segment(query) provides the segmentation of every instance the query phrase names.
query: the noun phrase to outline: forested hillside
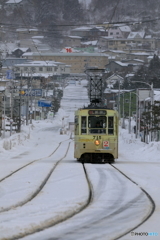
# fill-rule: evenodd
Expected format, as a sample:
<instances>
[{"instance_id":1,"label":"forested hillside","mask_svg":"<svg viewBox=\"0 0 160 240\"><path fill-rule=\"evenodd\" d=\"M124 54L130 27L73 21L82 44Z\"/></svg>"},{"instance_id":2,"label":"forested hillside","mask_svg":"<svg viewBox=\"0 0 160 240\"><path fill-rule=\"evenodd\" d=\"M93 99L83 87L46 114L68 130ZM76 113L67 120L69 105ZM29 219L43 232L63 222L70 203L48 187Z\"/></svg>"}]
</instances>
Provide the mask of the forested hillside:
<instances>
[{"instance_id":1,"label":"forested hillside","mask_svg":"<svg viewBox=\"0 0 160 240\"><path fill-rule=\"evenodd\" d=\"M85 1L75 0L23 0L21 5L17 4L16 3L12 11L6 7L6 0L1 0L0 2L1 6L0 11L0 20L1 24L7 27L9 32L13 34L17 27L38 27L42 31L43 35L46 34L52 38L53 35L59 37L69 30L73 27L80 25L88 24L92 23L115 22L123 22L127 21L132 22L139 21L147 21L146 23L140 24L135 25L133 30L142 30L149 31L146 33L153 33L158 36L160 29L160 21L151 21L156 18L159 18L160 4L160 0L101 0L92 0L89 5L84 5Z\"/></svg>"},{"instance_id":2,"label":"forested hillside","mask_svg":"<svg viewBox=\"0 0 160 240\"><path fill-rule=\"evenodd\" d=\"M5 21L6 22L23 24L24 20L28 24L33 24L37 25L42 24L57 24L61 23L65 24L77 24L89 22L95 22L114 21L133 20L140 20L143 18L152 18L159 17L160 5L160 0L111 0L92 0L90 4L86 10L85 8L86 4L83 4L77 0L27 0L29 1L23 0L23 4L19 5L19 4L15 5L14 11L8 11L5 4L6 0L1 0L0 3L1 4L0 17L1 22ZM22 19L23 15L23 21Z\"/></svg>"}]
</instances>

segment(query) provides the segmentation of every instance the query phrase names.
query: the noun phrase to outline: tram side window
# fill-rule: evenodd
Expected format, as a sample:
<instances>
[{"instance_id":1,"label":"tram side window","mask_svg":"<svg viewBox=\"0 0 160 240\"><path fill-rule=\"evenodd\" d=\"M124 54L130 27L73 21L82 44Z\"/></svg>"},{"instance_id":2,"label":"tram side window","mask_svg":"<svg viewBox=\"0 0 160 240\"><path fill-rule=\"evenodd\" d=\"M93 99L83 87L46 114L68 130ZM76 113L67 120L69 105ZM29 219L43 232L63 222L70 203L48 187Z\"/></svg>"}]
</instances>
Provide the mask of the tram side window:
<instances>
[{"instance_id":1,"label":"tram side window","mask_svg":"<svg viewBox=\"0 0 160 240\"><path fill-rule=\"evenodd\" d=\"M86 118L87 117L83 116L81 118L81 134L86 134L87 132L87 127Z\"/></svg>"},{"instance_id":2,"label":"tram side window","mask_svg":"<svg viewBox=\"0 0 160 240\"><path fill-rule=\"evenodd\" d=\"M109 135L113 135L114 133L114 117L108 117L108 133Z\"/></svg>"},{"instance_id":3,"label":"tram side window","mask_svg":"<svg viewBox=\"0 0 160 240\"><path fill-rule=\"evenodd\" d=\"M75 116L75 135L79 135L79 127L78 116Z\"/></svg>"}]
</instances>

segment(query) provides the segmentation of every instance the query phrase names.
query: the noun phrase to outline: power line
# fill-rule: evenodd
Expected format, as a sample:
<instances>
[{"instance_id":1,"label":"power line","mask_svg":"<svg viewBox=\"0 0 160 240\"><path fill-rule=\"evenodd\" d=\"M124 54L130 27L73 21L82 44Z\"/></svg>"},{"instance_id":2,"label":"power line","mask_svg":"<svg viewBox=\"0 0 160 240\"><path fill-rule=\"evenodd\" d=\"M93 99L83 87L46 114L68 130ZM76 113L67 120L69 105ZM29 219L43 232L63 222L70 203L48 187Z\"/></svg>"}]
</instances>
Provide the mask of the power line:
<instances>
[{"instance_id":1,"label":"power line","mask_svg":"<svg viewBox=\"0 0 160 240\"><path fill-rule=\"evenodd\" d=\"M109 21L109 23L114 25L115 24L123 24L130 25L141 24L146 23L155 22L159 20L160 20L160 17L155 18L146 20L126 21L115 21L113 22ZM101 22L97 22L99 23L89 23L73 24L50 24L49 27L67 27L90 26L105 25L104 21L103 23ZM22 25L24 24L12 24L1 22L0 23L2 29L3 26L14 27L16 29L18 28L16 27L21 28L26 27L27 29L33 28L41 26L41 27L45 27L49 25L48 24L46 25L42 24L44 25L38 24L40 25L33 25L35 26L30 25L27 28L26 25L27 24ZM111 20L113 17L112 15ZM115 10L114 11L115 13Z\"/></svg>"}]
</instances>

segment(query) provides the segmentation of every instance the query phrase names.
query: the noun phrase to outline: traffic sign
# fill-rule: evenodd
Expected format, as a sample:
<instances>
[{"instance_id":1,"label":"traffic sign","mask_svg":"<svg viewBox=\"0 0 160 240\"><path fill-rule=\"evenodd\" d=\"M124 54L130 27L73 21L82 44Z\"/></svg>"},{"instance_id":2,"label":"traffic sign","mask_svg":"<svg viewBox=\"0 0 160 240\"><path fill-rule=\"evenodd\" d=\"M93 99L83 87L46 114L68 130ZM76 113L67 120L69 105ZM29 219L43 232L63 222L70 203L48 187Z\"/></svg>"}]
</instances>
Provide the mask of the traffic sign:
<instances>
[{"instance_id":1,"label":"traffic sign","mask_svg":"<svg viewBox=\"0 0 160 240\"><path fill-rule=\"evenodd\" d=\"M38 102L38 106L41 107L51 107L52 103L51 101L43 100L39 100Z\"/></svg>"},{"instance_id":2,"label":"traffic sign","mask_svg":"<svg viewBox=\"0 0 160 240\"><path fill-rule=\"evenodd\" d=\"M20 93L21 95L26 96L42 96L42 89L30 89L32 90L28 89L23 89Z\"/></svg>"}]
</instances>

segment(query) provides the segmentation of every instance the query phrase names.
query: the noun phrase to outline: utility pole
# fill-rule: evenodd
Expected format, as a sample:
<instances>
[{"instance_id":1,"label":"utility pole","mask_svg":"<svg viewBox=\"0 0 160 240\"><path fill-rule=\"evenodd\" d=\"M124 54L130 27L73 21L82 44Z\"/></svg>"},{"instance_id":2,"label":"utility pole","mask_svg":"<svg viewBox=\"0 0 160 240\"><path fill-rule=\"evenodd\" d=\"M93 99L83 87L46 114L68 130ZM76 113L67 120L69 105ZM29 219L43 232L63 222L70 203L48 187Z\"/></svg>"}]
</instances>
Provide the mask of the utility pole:
<instances>
[{"instance_id":1,"label":"utility pole","mask_svg":"<svg viewBox=\"0 0 160 240\"><path fill-rule=\"evenodd\" d=\"M13 117L13 82L11 85L10 92L11 90L10 94L11 92L10 103L11 112L10 117L10 137L12 135L12 131Z\"/></svg>"},{"instance_id":2,"label":"utility pole","mask_svg":"<svg viewBox=\"0 0 160 240\"><path fill-rule=\"evenodd\" d=\"M20 87L19 101L19 121L18 128L18 132L21 132L21 112L22 98L22 71L21 69L21 74Z\"/></svg>"},{"instance_id":3,"label":"utility pole","mask_svg":"<svg viewBox=\"0 0 160 240\"><path fill-rule=\"evenodd\" d=\"M123 115L122 128L125 129L125 125L124 112L124 91L123 94Z\"/></svg>"},{"instance_id":4,"label":"utility pole","mask_svg":"<svg viewBox=\"0 0 160 240\"><path fill-rule=\"evenodd\" d=\"M2 133L1 134L2 126L2 96L0 93L0 137ZM0 70L2 69L2 65L1 56L1 52L0 54Z\"/></svg>"},{"instance_id":5,"label":"utility pole","mask_svg":"<svg viewBox=\"0 0 160 240\"><path fill-rule=\"evenodd\" d=\"M31 71L30 85L30 124L32 124L32 73Z\"/></svg>"},{"instance_id":6,"label":"utility pole","mask_svg":"<svg viewBox=\"0 0 160 240\"><path fill-rule=\"evenodd\" d=\"M28 125L28 119L29 105L29 71L28 73L28 78L27 81L28 89L27 93L28 91L26 98L26 125Z\"/></svg>"},{"instance_id":7,"label":"utility pole","mask_svg":"<svg viewBox=\"0 0 160 240\"><path fill-rule=\"evenodd\" d=\"M131 93L130 91L129 104L129 125L128 125L129 127L128 131L129 129L129 135L131 132Z\"/></svg>"},{"instance_id":8,"label":"utility pole","mask_svg":"<svg viewBox=\"0 0 160 240\"><path fill-rule=\"evenodd\" d=\"M0 92L0 137L2 134L1 132L2 128L2 94Z\"/></svg>"}]
</instances>

